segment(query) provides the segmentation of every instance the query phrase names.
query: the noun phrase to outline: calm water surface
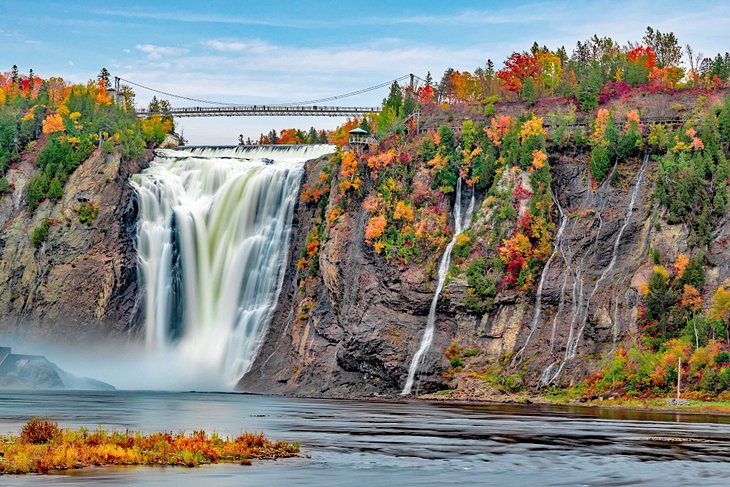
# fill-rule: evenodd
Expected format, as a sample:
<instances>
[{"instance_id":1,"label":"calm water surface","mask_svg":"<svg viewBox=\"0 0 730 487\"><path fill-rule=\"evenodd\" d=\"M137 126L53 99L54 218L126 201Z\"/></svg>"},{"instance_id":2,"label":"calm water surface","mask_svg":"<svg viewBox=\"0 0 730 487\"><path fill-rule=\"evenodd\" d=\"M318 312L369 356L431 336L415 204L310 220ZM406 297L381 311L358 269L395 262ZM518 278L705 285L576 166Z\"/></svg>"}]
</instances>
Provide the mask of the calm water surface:
<instances>
[{"instance_id":1,"label":"calm water surface","mask_svg":"<svg viewBox=\"0 0 730 487\"><path fill-rule=\"evenodd\" d=\"M191 469L126 467L94 468L43 476L0 476L0 485L122 486L131 485L184 487L202 485L220 486L279 485L314 486L355 485L379 486L474 485L728 485L730 481L730 417L724 416L654 413L577 409L539 406L460 407L410 402L398 403L301 399L236 394L127 392L84 392L0 393L0 432L17 431L31 416L48 414L63 425L93 427L102 424L108 427L143 431L204 429L234 436L244 431L263 431L275 439L301 442L304 458L256 463L252 466L218 465Z\"/></svg>"}]
</instances>

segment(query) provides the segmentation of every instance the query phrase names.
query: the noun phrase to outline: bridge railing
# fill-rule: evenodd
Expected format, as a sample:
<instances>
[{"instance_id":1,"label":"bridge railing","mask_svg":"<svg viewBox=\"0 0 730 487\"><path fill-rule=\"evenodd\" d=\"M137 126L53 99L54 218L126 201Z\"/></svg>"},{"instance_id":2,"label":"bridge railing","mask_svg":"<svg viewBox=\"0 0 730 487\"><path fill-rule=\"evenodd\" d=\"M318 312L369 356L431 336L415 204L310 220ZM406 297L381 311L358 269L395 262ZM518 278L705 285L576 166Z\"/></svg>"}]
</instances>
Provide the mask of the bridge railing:
<instances>
[{"instance_id":1,"label":"bridge railing","mask_svg":"<svg viewBox=\"0 0 730 487\"><path fill-rule=\"evenodd\" d=\"M141 117L153 115L170 115L178 117L211 116L280 115L303 116L342 116L361 115L380 112L380 107L310 106L287 106L265 105L242 105L240 106L202 107L186 107L172 108L166 111L152 111L143 108L137 110L137 115Z\"/></svg>"}]
</instances>

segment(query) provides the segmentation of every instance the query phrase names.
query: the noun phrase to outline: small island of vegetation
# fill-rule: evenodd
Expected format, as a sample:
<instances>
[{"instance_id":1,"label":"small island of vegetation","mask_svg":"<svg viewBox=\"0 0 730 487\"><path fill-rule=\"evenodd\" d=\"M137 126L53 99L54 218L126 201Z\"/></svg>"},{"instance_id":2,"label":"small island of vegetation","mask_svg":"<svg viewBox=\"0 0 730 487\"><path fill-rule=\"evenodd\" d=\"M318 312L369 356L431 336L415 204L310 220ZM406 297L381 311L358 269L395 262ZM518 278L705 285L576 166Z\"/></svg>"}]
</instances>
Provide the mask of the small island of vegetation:
<instances>
[{"instance_id":1,"label":"small island of vegetation","mask_svg":"<svg viewBox=\"0 0 730 487\"><path fill-rule=\"evenodd\" d=\"M205 464L225 462L249 465L253 459L273 459L297 456L299 452L298 443L272 442L262 434L244 433L234 439L200 431L196 431L190 434L165 432L146 434L129 431L108 431L100 426L92 432L83 427L77 430L63 429L50 419L35 417L24 425L19 436L9 435L0 436L0 474L46 473L53 470L62 470L96 466L121 465L161 465L194 467Z\"/></svg>"}]
</instances>

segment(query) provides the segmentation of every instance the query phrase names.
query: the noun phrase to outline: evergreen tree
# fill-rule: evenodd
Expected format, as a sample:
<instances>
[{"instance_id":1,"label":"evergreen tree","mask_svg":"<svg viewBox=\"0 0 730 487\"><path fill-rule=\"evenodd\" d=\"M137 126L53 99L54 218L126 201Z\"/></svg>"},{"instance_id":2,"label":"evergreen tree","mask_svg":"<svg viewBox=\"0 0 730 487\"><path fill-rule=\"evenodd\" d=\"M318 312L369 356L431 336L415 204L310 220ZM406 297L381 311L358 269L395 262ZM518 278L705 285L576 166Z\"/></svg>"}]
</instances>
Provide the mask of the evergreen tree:
<instances>
[{"instance_id":1,"label":"evergreen tree","mask_svg":"<svg viewBox=\"0 0 730 487\"><path fill-rule=\"evenodd\" d=\"M526 100L530 106L534 105L537 100L537 92L534 81L532 77L527 77L523 82L523 86L521 92L522 98Z\"/></svg>"},{"instance_id":2,"label":"evergreen tree","mask_svg":"<svg viewBox=\"0 0 730 487\"><path fill-rule=\"evenodd\" d=\"M371 134L372 128L367 117L363 117L363 118L359 126L362 129Z\"/></svg>"},{"instance_id":3,"label":"evergreen tree","mask_svg":"<svg viewBox=\"0 0 730 487\"><path fill-rule=\"evenodd\" d=\"M159 101L156 96L153 96L153 97L148 106L149 111L152 112L159 113L160 111L161 106Z\"/></svg>"},{"instance_id":4,"label":"evergreen tree","mask_svg":"<svg viewBox=\"0 0 730 487\"><path fill-rule=\"evenodd\" d=\"M403 100L400 87L397 81L394 81L390 88L388 96L383 102L383 109L392 108L398 116L402 112Z\"/></svg>"},{"instance_id":5,"label":"evergreen tree","mask_svg":"<svg viewBox=\"0 0 730 487\"><path fill-rule=\"evenodd\" d=\"M97 79L101 82L103 82L104 87L108 89L110 88L110 74L107 68L103 67L97 77Z\"/></svg>"},{"instance_id":6,"label":"evergreen tree","mask_svg":"<svg viewBox=\"0 0 730 487\"><path fill-rule=\"evenodd\" d=\"M63 195L63 186L58 178L54 177L51 181L49 187L47 195L48 199L55 201L60 199Z\"/></svg>"}]
</instances>

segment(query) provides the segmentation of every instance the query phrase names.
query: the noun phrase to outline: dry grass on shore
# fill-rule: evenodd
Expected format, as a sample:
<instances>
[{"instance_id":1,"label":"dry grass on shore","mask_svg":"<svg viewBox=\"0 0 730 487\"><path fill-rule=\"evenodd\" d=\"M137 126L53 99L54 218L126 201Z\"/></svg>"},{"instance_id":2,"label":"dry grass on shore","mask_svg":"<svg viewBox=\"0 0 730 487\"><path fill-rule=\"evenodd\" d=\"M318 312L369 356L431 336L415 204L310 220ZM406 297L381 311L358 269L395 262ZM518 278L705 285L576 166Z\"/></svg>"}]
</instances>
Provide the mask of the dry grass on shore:
<instances>
[{"instance_id":1,"label":"dry grass on shore","mask_svg":"<svg viewBox=\"0 0 730 487\"><path fill-rule=\"evenodd\" d=\"M50 471L105 465L161 465L193 467L204 464L223 462L233 462L249 465L252 459L273 459L297 456L300 445L283 442L272 442L262 434L245 433L235 439L223 438L214 433L209 435L204 431L197 431L190 434L163 432L146 435L135 432L108 431L100 427L93 431L82 428L78 430L63 429L48 419L34 418L23 426L19 436L10 435L0 436L0 474L46 473Z\"/></svg>"}]
</instances>

